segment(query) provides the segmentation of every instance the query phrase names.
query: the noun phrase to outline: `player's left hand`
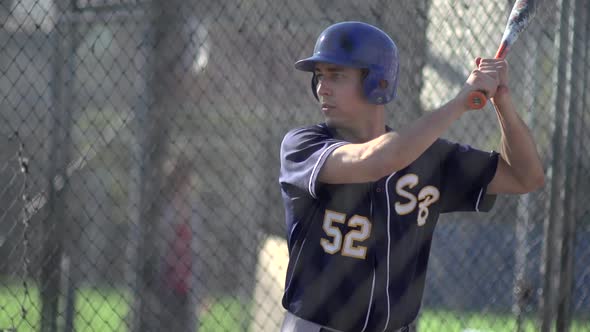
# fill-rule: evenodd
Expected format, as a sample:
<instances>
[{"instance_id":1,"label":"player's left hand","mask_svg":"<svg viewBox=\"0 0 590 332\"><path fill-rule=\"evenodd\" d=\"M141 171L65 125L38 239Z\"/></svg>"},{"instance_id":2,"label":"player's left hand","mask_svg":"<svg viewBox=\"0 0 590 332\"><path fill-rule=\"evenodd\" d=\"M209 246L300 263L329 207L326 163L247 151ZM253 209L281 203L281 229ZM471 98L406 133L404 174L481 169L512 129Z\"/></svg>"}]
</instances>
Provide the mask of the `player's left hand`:
<instances>
[{"instance_id":1,"label":"player's left hand","mask_svg":"<svg viewBox=\"0 0 590 332\"><path fill-rule=\"evenodd\" d=\"M487 73L498 77L499 83L494 99L498 99L509 93L509 75L508 64L506 59L484 58L476 57L476 64L479 70L485 73Z\"/></svg>"}]
</instances>

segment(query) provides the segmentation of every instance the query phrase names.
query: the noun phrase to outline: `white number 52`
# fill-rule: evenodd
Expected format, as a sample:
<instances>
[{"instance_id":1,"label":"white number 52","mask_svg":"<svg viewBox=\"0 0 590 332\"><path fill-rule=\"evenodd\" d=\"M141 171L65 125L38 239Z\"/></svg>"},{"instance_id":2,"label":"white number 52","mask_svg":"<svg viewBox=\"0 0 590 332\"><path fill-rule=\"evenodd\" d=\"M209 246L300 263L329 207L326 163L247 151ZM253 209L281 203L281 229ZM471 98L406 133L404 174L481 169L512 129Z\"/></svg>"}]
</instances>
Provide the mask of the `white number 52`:
<instances>
[{"instance_id":1,"label":"white number 52","mask_svg":"<svg viewBox=\"0 0 590 332\"><path fill-rule=\"evenodd\" d=\"M333 223L346 224L346 215L344 214L329 210L326 210L323 222L323 228L325 232L332 240L321 238L320 243L326 253L331 254L335 254L341 251L342 256L347 256L359 259L366 259L367 247L363 246L355 245L355 242L365 240L370 236L371 228L371 224L367 217L356 215L352 216L347 222L347 226L352 229L343 236L342 231Z\"/></svg>"}]
</instances>

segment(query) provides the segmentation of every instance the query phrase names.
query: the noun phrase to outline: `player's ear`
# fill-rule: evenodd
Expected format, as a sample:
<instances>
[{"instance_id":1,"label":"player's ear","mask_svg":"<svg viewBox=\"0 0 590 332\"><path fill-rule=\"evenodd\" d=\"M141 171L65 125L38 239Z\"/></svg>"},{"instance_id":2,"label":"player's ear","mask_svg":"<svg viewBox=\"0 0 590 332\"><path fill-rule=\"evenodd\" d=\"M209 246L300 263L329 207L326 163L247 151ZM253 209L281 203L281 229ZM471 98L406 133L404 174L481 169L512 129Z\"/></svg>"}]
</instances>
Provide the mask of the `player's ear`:
<instances>
[{"instance_id":1,"label":"player's ear","mask_svg":"<svg viewBox=\"0 0 590 332\"><path fill-rule=\"evenodd\" d=\"M364 81L364 79L368 76L369 72L369 70L365 68L364 68L360 70L361 80Z\"/></svg>"}]
</instances>

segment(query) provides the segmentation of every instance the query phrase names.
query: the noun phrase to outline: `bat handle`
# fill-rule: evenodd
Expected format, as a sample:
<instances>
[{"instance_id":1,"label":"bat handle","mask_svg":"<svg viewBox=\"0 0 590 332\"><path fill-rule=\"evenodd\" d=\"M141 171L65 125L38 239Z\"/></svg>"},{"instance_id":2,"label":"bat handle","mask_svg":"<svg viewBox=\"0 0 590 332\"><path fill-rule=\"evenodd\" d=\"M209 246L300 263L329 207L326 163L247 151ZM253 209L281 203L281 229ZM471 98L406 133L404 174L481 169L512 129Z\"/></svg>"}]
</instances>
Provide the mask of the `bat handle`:
<instances>
[{"instance_id":1,"label":"bat handle","mask_svg":"<svg viewBox=\"0 0 590 332\"><path fill-rule=\"evenodd\" d=\"M483 108L486 104L487 100L487 98L484 92L480 91L472 91L468 96L467 105L469 109L479 109Z\"/></svg>"}]
</instances>

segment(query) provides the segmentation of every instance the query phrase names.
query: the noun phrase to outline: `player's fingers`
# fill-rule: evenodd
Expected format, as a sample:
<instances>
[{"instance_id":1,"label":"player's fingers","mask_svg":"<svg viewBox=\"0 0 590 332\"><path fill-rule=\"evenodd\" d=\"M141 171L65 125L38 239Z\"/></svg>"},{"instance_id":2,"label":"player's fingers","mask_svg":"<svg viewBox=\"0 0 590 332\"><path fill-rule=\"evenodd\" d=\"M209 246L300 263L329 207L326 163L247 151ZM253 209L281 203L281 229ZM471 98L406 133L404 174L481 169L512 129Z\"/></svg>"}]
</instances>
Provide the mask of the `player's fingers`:
<instances>
[{"instance_id":1,"label":"player's fingers","mask_svg":"<svg viewBox=\"0 0 590 332\"><path fill-rule=\"evenodd\" d=\"M502 66L506 66L507 65L507 61L504 59L491 59L490 61L482 62L482 65Z\"/></svg>"},{"instance_id":2,"label":"player's fingers","mask_svg":"<svg viewBox=\"0 0 590 332\"><path fill-rule=\"evenodd\" d=\"M506 70L507 68L506 66L498 64L494 64L496 65L481 65L478 69L483 72L487 73L498 72L502 72Z\"/></svg>"},{"instance_id":3,"label":"player's fingers","mask_svg":"<svg viewBox=\"0 0 590 332\"><path fill-rule=\"evenodd\" d=\"M476 66L479 67L482 59L481 57L476 57L475 60Z\"/></svg>"},{"instance_id":4,"label":"player's fingers","mask_svg":"<svg viewBox=\"0 0 590 332\"><path fill-rule=\"evenodd\" d=\"M505 59L483 59L480 63L479 67L485 67L490 66L500 68L505 68L509 65L508 64Z\"/></svg>"},{"instance_id":5,"label":"player's fingers","mask_svg":"<svg viewBox=\"0 0 590 332\"><path fill-rule=\"evenodd\" d=\"M500 74L496 71L482 71L482 74L480 78L481 82L481 84L487 87L487 89L495 89L500 83Z\"/></svg>"},{"instance_id":6,"label":"player's fingers","mask_svg":"<svg viewBox=\"0 0 590 332\"><path fill-rule=\"evenodd\" d=\"M506 63L504 60L494 59L491 61L484 61L482 60L479 65L479 67L491 66L495 66L506 65Z\"/></svg>"},{"instance_id":7,"label":"player's fingers","mask_svg":"<svg viewBox=\"0 0 590 332\"><path fill-rule=\"evenodd\" d=\"M493 61L482 61L478 67L479 69L484 70L504 70L506 67L508 65L501 60L493 59Z\"/></svg>"},{"instance_id":8,"label":"player's fingers","mask_svg":"<svg viewBox=\"0 0 590 332\"><path fill-rule=\"evenodd\" d=\"M483 71L493 71L499 69L499 66L489 65L480 65L478 68L478 70Z\"/></svg>"},{"instance_id":9,"label":"player's fingers","mask_svg":"<svg viewBox=\"0 0 590 332\"><path fill-rule=\"evenodd\" d=\"M497 64L493 64L481 65L478 69L484 73L491 75L498 75L503 76L507 75L508 71L508 69L507 64L503 63L495 63Z\"/></svg>"},{"instance_id":10,"label":"player's fingers","mask_svg":"<svg viewBox=\"0 0 590 332\"><path fill-rule=\"evenodd\" d=\"M478 70L482 73L495 79L496 78L499 76L499 73L497 69L495 68L482 68Z\"/></svg>"},{"instance_id":11,"label":"player's fingers","mask_svg":"<svg viewBox=\"0 0 590 332\"><path fill-rule=\"evenodd\" d=\"M483 68L475 69L471 72L477 77L478 76L485 76L496 77L498 76L498 72L495 68L487 67L489 68Z\"/></svg>"},{"instance_id":12,"label":"player's fingers","mask_svg":"<svg viewBox=\"0 0 590 332\"><path fill-rule=\"evenodd\" d=\"M476 90L480 90L485 91L488 96L493 96L497 87L499 83L499 75L495 72L489 72L487 73L483 71L477 69L473 70L469 81L473 84Z\"/></svg>"},{"instance_id":13,"label":"player's fingers","mask_svg":"<svg viewBox=\"0 0 590 332\"><path fill-rule=\"evenodd\" d=\"M488 60L490 59L480 59L479 63L478 64L478 68L481 68L485 66L488 66L492 63Z\"/></svg>"},{"instance_id":14,"label":"player's fingers","mask_svg":"<svg viewBox=\"0 0 590 332\"><path fill-rule=\"evenodd\" d=\"M497 63L505 61L504 59L488 58L484 58L479 62L482 64L490 64Z\"/></svg>"},{"instance_id":15,"label":"player's fingers","mask_svg":"<svg viewBox=\"0 0 590 332\"><path fill-rule=\"evenodd\" d=\"M495 66L485 65L483 65L478 68L481 72L487 73L492 72L496 72L500 70L500 68Z\"/></svg>"}]
</instances>

